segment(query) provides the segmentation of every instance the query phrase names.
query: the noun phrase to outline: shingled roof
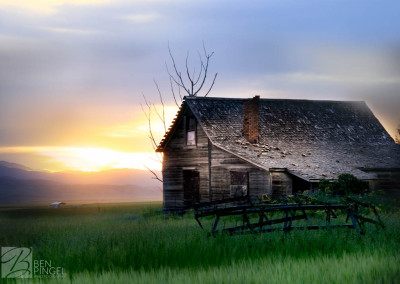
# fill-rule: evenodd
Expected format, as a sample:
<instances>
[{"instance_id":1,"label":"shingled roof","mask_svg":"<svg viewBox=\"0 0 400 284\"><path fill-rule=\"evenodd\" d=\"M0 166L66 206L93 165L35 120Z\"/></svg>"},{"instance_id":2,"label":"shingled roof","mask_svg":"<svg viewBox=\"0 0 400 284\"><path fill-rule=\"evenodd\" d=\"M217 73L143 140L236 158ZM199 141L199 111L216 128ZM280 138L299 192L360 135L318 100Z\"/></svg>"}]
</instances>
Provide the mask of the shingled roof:
<instances>
[{"instance_id":1,"label":"shingled roof","mask_svg":"<svg viewBox=\"0 0 400 284\"><path fill-rule=\"evenodd\" d=\"M360 178L367 179L373 177L360 169L364 168L368 169L375 168L400 168L400 148L389 135L365 103L361 101L339 101L305 100L271 99L259 99L259 144L250 144L243 138L243 103L249 99L186 97L178 113L177 118L189 107L213 145L233 154L255 165L268 170L275 168L285 168L291 173L307 180L336 179L340 173L351 173ZM165 137L158 147L158 151L163 151L168 141L171 131ZM169 129L174 130L174 124Z\"/></svg>"}]
</instances>

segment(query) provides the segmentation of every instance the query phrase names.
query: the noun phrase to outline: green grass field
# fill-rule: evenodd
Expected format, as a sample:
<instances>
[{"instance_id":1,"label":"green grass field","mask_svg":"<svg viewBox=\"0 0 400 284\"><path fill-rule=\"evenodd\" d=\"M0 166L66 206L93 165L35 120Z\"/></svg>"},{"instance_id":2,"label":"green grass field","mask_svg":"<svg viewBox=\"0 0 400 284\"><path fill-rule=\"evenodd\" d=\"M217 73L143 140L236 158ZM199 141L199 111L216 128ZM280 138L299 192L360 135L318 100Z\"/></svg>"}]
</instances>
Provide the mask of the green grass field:
<instances>
[{"instance_id":1,"label":"green grass field","mask_svg":"<svg viewBox=\"0 0 400 284\"><path fill-rule=\"evenodd\" d=\"M67 206L56 210L44 207L18 208L4 208L0 210L0 247L33 247L33 259L41 259L51 261L52 265L63 267L65 272L63 278L49 281L71 283L254 283L400 283L400 210L394 206L384 210L380 213L387 227L380 230L371 225L364 236L357 235L355 231L349 229L309 231L295 231L285 234L280 231L258 235L248 235L207 237L207 232L201 230L190 213L183 217L163 216L161 203L138 204L97 204L77 206ZM211 227L211 219L205 224ZM32 279L39 282L44 279Z\"/></svg>"}]
</instances>

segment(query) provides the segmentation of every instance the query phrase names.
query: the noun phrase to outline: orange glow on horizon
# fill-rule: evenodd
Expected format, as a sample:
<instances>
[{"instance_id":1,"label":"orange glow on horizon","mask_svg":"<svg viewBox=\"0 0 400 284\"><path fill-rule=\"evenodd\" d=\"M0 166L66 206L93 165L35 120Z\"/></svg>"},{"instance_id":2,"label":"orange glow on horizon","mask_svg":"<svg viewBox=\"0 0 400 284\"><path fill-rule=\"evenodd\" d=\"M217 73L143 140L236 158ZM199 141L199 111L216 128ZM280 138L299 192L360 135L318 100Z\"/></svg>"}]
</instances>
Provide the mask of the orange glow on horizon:
<instances>
[{"instance_id":1,"label":"orange glow on horizon","mask_svg":"<svg viewBox=\"0 0 400 284\"><path fill-rule=\"evenodd\" d=\"M46 146L16 146L0 147L0 160L5 160L22 164L36 170L44 170L53 172L70 170L88 172L125 168L147 170L161 170L161 155L155 153L151 142L148 137L149 133L148 121L142 110L136 106L133 111L133 117L125 115L120 119L112 121L105 125L104 112L99 112L103 118L96 124L91 123L82 128L82 120L72 124L77 126L73 127L63 133L68 139L60 140L58 145L53 145L54 136L50 135L46 137L46 133L53 133L49 130L40 136L47 140ZM151 112L151 128L156 142L160 141L165 132L165 128L156 111L161 115L162 111L162 106L156 105ZM177 111L177 107L166 105L164 109L167 129ZM108 111L107 116L111 116Z\"/></svg>"},{"instance_id":2,"label":"orange glow on horizon","mask_svg":"<svg viewBox=\"0 0 400 284\"><path fill-rule=\"evenodd\" d=\"M2 147L0 150L0 154L5 153L15 153L26 155L26 160L29 161L29 155L39 156L41 160L46 161L46 166L35 166L35 168L45 169L52 172L70 170L90 172L114 169L121 169L125 168L130 169L138 169L145 170L149 169L154 170L161 170L161 163L157 154L151 152L143 153L122 152L103 148L89 147ZM28 166L32 167L28 162Z\"/></svg>"},{"instance_id":3,"label":"orange glow on horizon","mask_svg":"<svg viewBox=\"0 0 400 284\"><path fill-rule=\"evenodd\" d=\"M98 172L101 170L91 169L76 169L76 171L85 172Z\"/></svg>"}]
</instances>

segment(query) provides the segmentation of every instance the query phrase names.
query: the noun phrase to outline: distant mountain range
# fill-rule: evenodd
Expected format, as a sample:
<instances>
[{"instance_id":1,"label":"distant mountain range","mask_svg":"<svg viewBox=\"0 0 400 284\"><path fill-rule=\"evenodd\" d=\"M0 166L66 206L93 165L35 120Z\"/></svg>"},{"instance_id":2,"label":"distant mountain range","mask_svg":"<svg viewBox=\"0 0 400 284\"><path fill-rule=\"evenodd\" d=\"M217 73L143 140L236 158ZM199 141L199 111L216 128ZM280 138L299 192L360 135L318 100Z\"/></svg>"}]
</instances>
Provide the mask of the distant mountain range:
<instances>
[{"instance_id":1,"label":"distant mountain range","mask_svg":"<svg viewBox=\"0 0 400 284\"><path fill-rule=\"evenodd\" d=\"M53 173L41 171L34 171L23 165L0 161L0 204L40 202L51 202L58 201L79 203L92 202L142 201L149 200L162 200L162 186L160 182L153 179L151 173L145 170L127 169L116 169L97 172L66 171Z\"/></svg>"},{"instance_id":2,"label":"distant mountain range","mask_svg":"<svg viewBox=\"0 0 400 284\"><path fill-rule=\"evenodd\" d=\"M28 171L32 170L32 169L23 165L15 163L12 163L4 161L0 161L0 166L11 168L21 169L24 170Z\"/></svg>"}]
</instances>

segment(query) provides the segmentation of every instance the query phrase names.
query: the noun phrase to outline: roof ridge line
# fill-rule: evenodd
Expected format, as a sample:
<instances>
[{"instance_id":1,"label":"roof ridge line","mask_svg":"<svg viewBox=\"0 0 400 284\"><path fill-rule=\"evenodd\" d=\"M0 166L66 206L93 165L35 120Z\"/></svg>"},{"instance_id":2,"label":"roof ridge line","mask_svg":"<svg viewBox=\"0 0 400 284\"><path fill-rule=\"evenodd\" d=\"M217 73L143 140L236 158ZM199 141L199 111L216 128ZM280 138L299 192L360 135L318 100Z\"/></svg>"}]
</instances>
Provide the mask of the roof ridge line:
<instances>
[{"instance_id":1,"label":"roof ridge line","mask_svg":"<svg viewBox=\"0 0 400 284\"><path fill-rule=\"evenodd\" d=\"M366 103L365 101L361 100L323 100L303 99L297 99L277 98L261 98L260 96L260 101L282 101L303 102L311 102L332 103ZM186 96L185 95L184 100L217 100L238 101L242 101L251 99L254 97L240 98L216 97L193 97Z\"/></svg>"}]
</instances>

